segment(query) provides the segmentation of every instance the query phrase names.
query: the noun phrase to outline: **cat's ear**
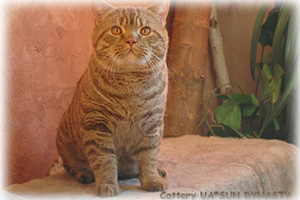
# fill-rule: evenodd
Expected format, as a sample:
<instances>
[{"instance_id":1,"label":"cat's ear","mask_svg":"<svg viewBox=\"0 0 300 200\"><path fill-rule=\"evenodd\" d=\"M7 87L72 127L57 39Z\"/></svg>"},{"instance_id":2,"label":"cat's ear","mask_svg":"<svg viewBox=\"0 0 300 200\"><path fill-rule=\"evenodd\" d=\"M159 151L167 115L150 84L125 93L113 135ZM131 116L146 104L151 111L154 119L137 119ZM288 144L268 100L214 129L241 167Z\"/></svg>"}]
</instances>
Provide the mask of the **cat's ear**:
<instances>
[{"instance_id":1,"label":"cat's ear","mask_svg":"<svg viewBox=\"0 0 300 200\"><path fill-rule=\"evenodd\" d=\"M146 8L150 10L154 13L158 15L161 19L162 24L165 25L166 23L166 19L169 11L170 1L168 0L160 0L151 5Z\"/></svg>"},{"instance_id":2,"label":"cat's ear","mask_svg":"<svg viewBox=\"0 0 300 200\"><path fill-rule=\"evenodd\" d=\"M97 19L97 21L101 19L103 15L112 9L115 9L115 7L111 5L104 0L93 0L92 3L92 8L94 15L96 21Z\"/></svg>"}]
</instances>

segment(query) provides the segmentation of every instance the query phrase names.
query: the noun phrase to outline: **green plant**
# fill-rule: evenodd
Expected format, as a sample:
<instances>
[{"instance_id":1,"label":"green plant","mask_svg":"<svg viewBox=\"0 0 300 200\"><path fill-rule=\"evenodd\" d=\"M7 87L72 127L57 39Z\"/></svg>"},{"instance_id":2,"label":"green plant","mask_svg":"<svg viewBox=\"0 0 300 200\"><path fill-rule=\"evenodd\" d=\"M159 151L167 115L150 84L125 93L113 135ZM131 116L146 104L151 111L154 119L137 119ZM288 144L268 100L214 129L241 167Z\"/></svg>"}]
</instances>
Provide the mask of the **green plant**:
<instances>
[{"instance_id":1,"label":"green plant","mask_svg":"<svg viewBox=\"0 0 300 200\"><path fill-rule=\"evenodd\" d=\"M285 125L286 105L288 100L292 94L298 82L299 77L297 64L298 58L295 53L297 32L295 26L295 13L286 2L281 4L276 4L274 8L270 11L272 5L265 5L259 10L253 31L250 55L250 69L253 80L256 80L256 89L255 94L246 94L240 89L242 93L238 93L227 95L218 95L215 92L211 95L221 99L225 102L216 109L216 114L217 120L215 124L209 124L209 135L215 135L222 136L258 138L267 137L269 133L274 134L277 130L282 132ZM259 45L261 45L262 51L258 63L257 60L257 50ZM264 50L268 45L271 49L268 54ZM268 15L265 21L264 20L267 13ZM207 123L207 120L203 120Z\"/></svg>"}]
</instances>

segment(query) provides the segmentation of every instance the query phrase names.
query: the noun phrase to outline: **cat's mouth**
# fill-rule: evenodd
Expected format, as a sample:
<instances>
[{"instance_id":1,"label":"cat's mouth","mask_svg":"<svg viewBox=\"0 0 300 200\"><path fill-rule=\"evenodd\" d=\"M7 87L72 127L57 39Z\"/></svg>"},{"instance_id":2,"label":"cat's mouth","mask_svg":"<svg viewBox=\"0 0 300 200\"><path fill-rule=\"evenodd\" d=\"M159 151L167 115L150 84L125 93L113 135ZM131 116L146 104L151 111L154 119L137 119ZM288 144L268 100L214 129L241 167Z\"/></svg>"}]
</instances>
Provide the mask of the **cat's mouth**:
<instances>
[{"instance_id":1,"label":"cat's mouth","mask_svg":"<svg viewBox=\"0 0 300 200\"><path fill-rule=\"evenodd\" d=\"M131 54L132 54L136 55L133 48L129 48L127 51L126 55Z\"/></svg>"},{"instance_id":2,"label":"cat's mouth","mask_svg":"<svg viewBox=\"0 0 300 200\"><path fill-rule=\"evenodd\" d=\"M123 62L125 64L131 64L129 65L136 64L141 64L140 61L140 59L136 52L131 48L129 49L128 49L126 53L124 55L121 62Z\"/></svg>"},{"instance_id":3,"label":"cat's mouth","mask_svg":"<svg viewBox=\"0 0 300 200\"><path fill-rule=\"evenodd\" d=\"M139 56L138 55L133 48L129 48L125 54L124 57L134 57L138 58Z\"/></svg>"}]
</instances>

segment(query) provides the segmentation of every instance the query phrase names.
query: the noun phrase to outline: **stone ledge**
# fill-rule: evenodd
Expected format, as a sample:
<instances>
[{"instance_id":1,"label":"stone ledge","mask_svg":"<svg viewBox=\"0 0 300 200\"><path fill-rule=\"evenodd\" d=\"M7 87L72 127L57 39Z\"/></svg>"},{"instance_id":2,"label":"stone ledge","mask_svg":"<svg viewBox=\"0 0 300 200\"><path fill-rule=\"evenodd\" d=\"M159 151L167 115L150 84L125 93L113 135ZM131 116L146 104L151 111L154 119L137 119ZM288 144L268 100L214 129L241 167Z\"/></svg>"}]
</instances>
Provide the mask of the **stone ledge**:
<instances>
[{"instance_id":1,"label":"stone ledge","mask_svg":"<svg viewBox=\"0 0 300 200\"><path fill-rule=\"evenodd\" d=\"M299 150L294 146L285 142L276 140L250 139L241 139L210 137L209 138L193 135L174 138L165 138L162 142L160 154L160 161L164 164L168 171L168 176L169 188L163 195L171 194L176 199L178 191L181 194L197 194L197 198L204 198L199 193L207 195L211 192L217 192L229 195L236 194L243 195L246 193L253 196L256 192L260 194L281 195L277 192L292 192L296 181L296 161L299 155ZM78 183L62 169L58 169L55 173L45 178L32 180L26 183L12 185L8 187L5 193L7 199L39 199L43 198L50 199L85 199L90 200L99 198L95 196L94 184L85 185ZM109 198L111 199L160 199L161 192L151 193L140 190L138 178L119 182L123 191L116 197Z\"/></svg>"}]
</instances>

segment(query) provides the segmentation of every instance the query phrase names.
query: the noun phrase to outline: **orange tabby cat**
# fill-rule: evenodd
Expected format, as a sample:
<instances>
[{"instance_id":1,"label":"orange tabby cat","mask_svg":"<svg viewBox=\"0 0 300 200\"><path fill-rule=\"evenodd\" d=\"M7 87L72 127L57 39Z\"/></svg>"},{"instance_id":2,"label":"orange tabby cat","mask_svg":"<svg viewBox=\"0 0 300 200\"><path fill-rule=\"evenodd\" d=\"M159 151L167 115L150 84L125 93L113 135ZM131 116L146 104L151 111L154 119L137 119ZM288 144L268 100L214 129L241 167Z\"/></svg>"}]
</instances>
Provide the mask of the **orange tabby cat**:
<instances>
[{"instance_id":1,"label":"orange tabby cat","mask_svg":"<svg viewBox=\"0 0 300 200\"><path fill-rule=\"evenodd\" d=\"M161 191L167 188L168 184L165 178L165 171L158 168L158 155L160 142L163 134L163 117L166 104L168 77L166 62L166 56L168 45L167 31L164 27L169 5L168 2L157 3L147 8L133 7L113 7L100 0L101 6L93 8L98 22L93 32L92 38L94 50L87 69L79 81L71 104L62 117L57 136L57 149L63 160L64 167L69 173L73 174L78 181L84 183L96 182L96 189L99 196L116 196L120 191L117 178L129 178L139 176L142 188L148 191Z\"/></svg>"}]
</instances>

